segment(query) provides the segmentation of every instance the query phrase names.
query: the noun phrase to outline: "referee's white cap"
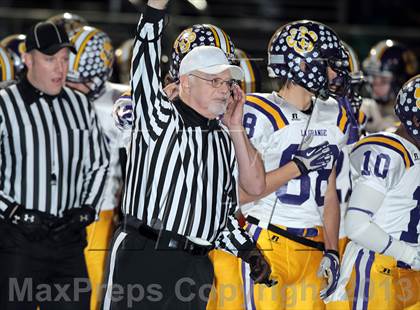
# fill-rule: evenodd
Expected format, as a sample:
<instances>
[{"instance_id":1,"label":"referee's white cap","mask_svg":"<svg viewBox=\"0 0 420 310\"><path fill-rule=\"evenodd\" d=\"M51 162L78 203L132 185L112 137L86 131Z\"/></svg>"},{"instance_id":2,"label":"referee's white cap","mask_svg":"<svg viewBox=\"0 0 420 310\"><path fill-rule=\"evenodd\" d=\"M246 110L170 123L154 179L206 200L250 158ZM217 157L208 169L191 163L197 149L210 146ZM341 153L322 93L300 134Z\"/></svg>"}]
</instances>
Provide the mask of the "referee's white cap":
<instances>
[{"instance_id":1,"label":"referee's white cap","mask_svg":"<svg viewBox=\"0 0 420 310\"><path fill-rule=\"evenodd\" d=\"M182 60L180 65L179 74L180 76L185 75L194 71L198 71L209 74L217 74L222 72L226 70L229 70L231 74L231 78L235 80L243 80L244 76L244 72L239 66L231 65L228 60L224 52L220 48L213 46L198 46L188 53Z\"/></svg>"}]
</instances>

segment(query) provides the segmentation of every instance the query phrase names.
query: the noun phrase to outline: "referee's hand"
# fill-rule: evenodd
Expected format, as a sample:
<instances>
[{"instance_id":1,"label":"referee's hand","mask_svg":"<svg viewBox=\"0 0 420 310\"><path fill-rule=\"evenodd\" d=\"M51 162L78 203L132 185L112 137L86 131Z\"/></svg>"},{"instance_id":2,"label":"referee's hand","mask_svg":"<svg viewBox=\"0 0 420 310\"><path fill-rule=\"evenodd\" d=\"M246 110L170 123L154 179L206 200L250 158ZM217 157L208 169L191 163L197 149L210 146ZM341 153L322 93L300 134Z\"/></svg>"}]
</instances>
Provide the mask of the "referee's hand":
<instances>
[{"instance_id":1,"label":"referee's hand","mask_svg":"<svg viewBox=\"0 0 420 310\"><path fill-rule=\"evenodd\" d=\"M238 84L234 83L231 88L231 94L227 100L228 100L227 110L223 116L222 123L230 129L243 126L243 112L245 101L245 95L243 91Z\"/></svg>"},{"instance_id":2,"label":"referee's hand","mask_svg":"<svg viewBox=\"0 0 420 310\"><path fill-rule=\"evenodd\" d=\"M271 272L271 268L269 264L266 260L262 253L260 252L258 248L254 248L253 250L240 252L239 257L249 264L250 270L250 276L254 283L259 284L265 284L268 288L278 283L277 281L270 279Z\"/></svg>"},{"instance_id":3,"label":"referee's hand","mask_svg":"<svg viewBox=\"0 0 420 310\"><path fill-rule=\"evenodd\" d=\"M166 6L169 1L170 0L149 0L147 3L147 5L153 8L158 9L160 10L165 9Z\"/></svg>"}]
</instances>

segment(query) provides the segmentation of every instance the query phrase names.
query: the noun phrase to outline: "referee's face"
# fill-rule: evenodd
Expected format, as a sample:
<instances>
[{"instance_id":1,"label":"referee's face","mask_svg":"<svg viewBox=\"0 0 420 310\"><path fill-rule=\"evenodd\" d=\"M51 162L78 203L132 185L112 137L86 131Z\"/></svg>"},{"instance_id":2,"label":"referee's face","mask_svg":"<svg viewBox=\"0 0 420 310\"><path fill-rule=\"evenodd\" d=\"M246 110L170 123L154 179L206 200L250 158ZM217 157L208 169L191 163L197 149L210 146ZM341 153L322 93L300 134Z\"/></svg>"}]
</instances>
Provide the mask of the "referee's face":
<instances>
[{"instance_id":1,"label":"referee's face","mask_svg":"<svg viewBox=\"0 0 420 310\"><path fill-rule=\"evenodd\" d=\"M194 80L191 89L191 98L196 108L197 112L210 119L213 119L225 113L228 101L231 91L231 75L229 70L226 70L218 74L208 74L198 71L191 76Z\"/></svg>"},{"instance_id":2,"label":"referee's face","mask_svg":"<svg viewBox=\"0 0 420 310\"><path fill-rule=\"evenodd\" d=\"M47 55L35 50L28 53L25 62L28 68L28 72L27 76L30 83L39 90L49 95L55 96L60 93L65 83L68 70L69 54L68 48L63 48L53 55Z\"/></svg>"}]
</instances>

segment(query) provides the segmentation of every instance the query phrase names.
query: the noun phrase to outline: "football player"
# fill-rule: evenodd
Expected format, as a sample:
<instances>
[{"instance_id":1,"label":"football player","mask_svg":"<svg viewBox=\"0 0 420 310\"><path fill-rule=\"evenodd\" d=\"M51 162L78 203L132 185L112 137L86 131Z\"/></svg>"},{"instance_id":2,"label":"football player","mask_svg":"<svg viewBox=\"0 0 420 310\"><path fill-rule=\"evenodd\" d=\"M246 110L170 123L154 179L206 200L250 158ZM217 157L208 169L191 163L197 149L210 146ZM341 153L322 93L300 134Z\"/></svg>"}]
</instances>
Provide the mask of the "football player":
<instances>
[{"instance_id":1,"label":"football player","mask_svg":"<svg viewBox=\"0 0 420 310\"><path fill-rule=\"evenodd\" d=\"M353 183L354 187L345 218L345 230L351 240L346 248L338 287L334 295L345 300L348 296L352 309L403 309L419 303L420 269L420 242L419 238L420 228L420 151L420 76L416 76L404 84L397 97L395 104L395 112L401 122L395 133L381 132L367 136L357 143L350 156ZM347 285L347 295L344 289Z\"/></svg>"},{"instance_id":2,"label":"football player","mask_svg":"<svg viewBox=\"0 0 420 310\"><path fill-rule=\"evenodd\" d=\"M123 92L129 90L129 85L116 84L108 81L112 73L112 67L114 59L114 53L110 38L107 34L96 28L88 26L84 26L71 37L71 41L77 49L77 54L69 57L69 71L67 77L67 85L86 94L92 102L106 137L110 152L110 165L104 199L98 220L88 227L87 232L88 245L85 250L85 255L92 289L91 304L91 309L98 309L100 302L98 298L99 291L102 281L108 246L113 231L115 218L118 214L123 183L123 173L120 156L121 140L121 133L114 125L112 117L113 104Z\"/></svg>"},{"instance_id":3,"label":"football player","mask_svg":"<svg viewBox=\"0 0 420 310\"><path fill-rule=\"evenodd\" d=\"M268 75L279 80L280 90L265 94L248 94L244 112L244 125L253 144L262 155L267 173L267 190L259 197L244 197L243 202L253 202L241 208L248 222L247 230L251 232L272 266L272 276L280 283L270 288L255 285L247 275L246 265L242 264L247 309L324 309L322 300L333 292L338 279L339 265L338 242L339 208L336 189L335 167L332 160L327 165L294 171L295 159L303 153L308 156L316 153L320 145L327 143L333 148L335 159L348 138L347 132L350 124L346 108L324 102L329 96L338 92L338 88L329 82L341 80L343 88L348 80L348 57L334 31L325 25L311 21L296 21L288 24L278 29L271 38L268 48ZM322 290L322 279L318 276L327 277L327 286ZM280 166L284 171L278 174Z\"/></svg>"},{"instance_id":4,"label":"football player","mask_svg":"<svg viewBox=\"0 0 420 310\"><path fill-rule=\"evenodd\" d=\"M395 115L393 109L395 99L397 94L403 83L416 74L418 70L418 63L415 55L412 51L402 44L396 41L388 39L379 42L372 47L367 58L363 62L363 68L368 79L369 83L367 83L370 100L364 100L361 110L362 109L368 117L368 122L366 128L368 132L378 132L393 127L398 120Z\"/></svg>"}]
</instances>

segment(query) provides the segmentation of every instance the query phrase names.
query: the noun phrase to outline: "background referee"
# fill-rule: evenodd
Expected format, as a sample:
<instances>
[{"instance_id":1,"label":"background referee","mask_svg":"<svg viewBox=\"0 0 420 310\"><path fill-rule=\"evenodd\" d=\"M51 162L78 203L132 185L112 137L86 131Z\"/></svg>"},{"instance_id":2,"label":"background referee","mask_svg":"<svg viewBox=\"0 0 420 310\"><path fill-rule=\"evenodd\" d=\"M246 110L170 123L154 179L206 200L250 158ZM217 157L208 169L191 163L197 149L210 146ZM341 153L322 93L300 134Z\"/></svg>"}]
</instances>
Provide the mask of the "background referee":
<instances>
[{"instance_id":1,"label":"background referee","mask_svg":"<svg viewBox=\"0 0 420 310\"><path fill-rule=\"evenodd\" d=\"M62 28L48 22L37 24L27 33L24 60L27 67L26 77L16 84L0 91L0 218L0 309L36 310L38 304L41 309L89 309L90 291L83 251L86 242L85 227L93 221L99 208L107 171L109 155L93 109L85 96L64 86L68 68L69 51L76 52Z\"/></svg>"},{"instance_id":2,"label":"background referee","mask_svg":"<svg viewBox=\"0 0 420 310\"><path fill-rule=\"evenodd\" d=\"M228 60L220 48L206 46L196 47L183 58L180 67L179 97L170 102L162 89L160 66L161 37L164 26L165 6L167 1L149 1L145 13L140 19L134 45L132 78L131 83L135 108L134 124L128 161L123 212L126 216L123 226L115 234L110 258L103 309L127 309L133 306L133 294L137 295L135 308L148 309L205 309L213 278L213 268L206 254L215 246L224 248L244 258L250 265L256 283L269 282L270 268L248 235L239 226L233 214L238 209L238 186L254 195L265 190L265 177L263 165L257 153L246 137L242 122L244 95L239 86L233 83L233 79L241 80L244 74L239 67L229 65ZM217 119L223 114L223 124Z\"/></svg>"}]
</instances>

